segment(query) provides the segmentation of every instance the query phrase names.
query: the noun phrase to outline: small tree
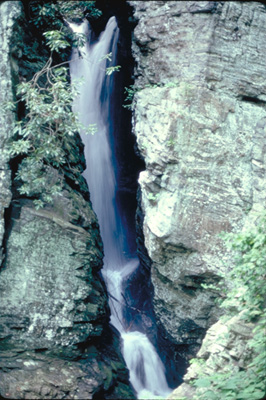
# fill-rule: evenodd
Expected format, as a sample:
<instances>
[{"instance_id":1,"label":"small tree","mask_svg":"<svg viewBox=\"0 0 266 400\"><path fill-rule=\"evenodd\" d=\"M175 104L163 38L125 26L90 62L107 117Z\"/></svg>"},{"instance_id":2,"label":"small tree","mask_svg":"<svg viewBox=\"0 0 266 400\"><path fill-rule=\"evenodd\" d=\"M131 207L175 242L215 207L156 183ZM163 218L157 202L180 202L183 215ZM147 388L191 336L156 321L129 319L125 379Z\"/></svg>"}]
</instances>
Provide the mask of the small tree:
<instances>
[{"instance_id":1,"label":"small tree","mask_svg":"<svg viewBox=\"0 0 266 400\"><path fill-rule=\"evenodd\" d=\"M52 55L54 51L58 51L70 45L64 38L61 31L49 31L44 34L52 53L44 67L34 75L30 81L20 83L17 87L17 95L25 105L25 115L21 120L14 123L13 138L8 151L11 156L21 155L23 159L18 168L16 179L22 183L18 190L21 194L39 198L34 200L36 206L40 207L46 202L51 202L53 197L60 194L62 189L63 169L68 164L67 151L69 144L69 137L84 128L80 123L77 116L72 110L73 101L78 92L74 85L69 83L68 69L64 64L52 66ZM51 180L51 168L56 168L58 172ZM89 127L88 131L93 132L95 127Z\"/></svg>"},{"instance_id":2,"label":"small tree","mask_svg":"<svg viewBox=\"0 0 266 400\"><path fill-rule=\"evenodd\" d=\"M17 102L22 102L25 106L24 117L14 123L13 136L8 151L11 157L21 156L22 160L19 165L15 180L19 181L19 189L20 194L32 197L37 208L41 207L46 203L51 203L54 197L61 194L63 185L64 170L66 167L71 169L68 159L68 152L70 145L70 138L82 129L85 132L94 133L96 129L94 124L86 128L80 123L77 115L71 110L74 99L78 94L78 86L70 83L67 61L53 65L53 59L62 51L72 45L77 46L82 46L86 39L83 34L71 33L65 26L65 20L76 18L82 19L85 15L96 18L102 13L95 8L95 1L82 1L76 2L60 0L56 2L39 2L34 1L30 2L32 22L35 26L42 29L49 23L56 29L50 30L43 34L50 50L50 55L46 63L29 81L20 83L15 90L19 101L7 105L14 109ZM119 69L119 66L107 68L107 75ZM69 42L69 34L72 38ZM111 57L111 53L106 56ZM79 173L81 171L71 171Z\"/></svg>"}]
</instances>

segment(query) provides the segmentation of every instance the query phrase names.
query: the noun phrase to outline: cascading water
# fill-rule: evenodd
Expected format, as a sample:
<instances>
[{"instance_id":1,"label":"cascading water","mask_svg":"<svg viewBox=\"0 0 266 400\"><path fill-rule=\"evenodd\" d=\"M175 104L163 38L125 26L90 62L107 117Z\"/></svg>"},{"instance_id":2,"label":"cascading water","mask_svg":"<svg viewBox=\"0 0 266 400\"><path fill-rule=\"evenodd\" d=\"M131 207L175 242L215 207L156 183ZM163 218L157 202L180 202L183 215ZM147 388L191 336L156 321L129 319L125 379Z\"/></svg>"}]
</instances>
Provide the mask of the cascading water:
<instances>
[{"instance_id":1,"label":"cascading water","mask_svg":"<svg viewBox=\"0 0 266 400\"><path fill-rule=\"evenodd\" d=\"M154 347L145 334L137 331L129 331L130 321L126 321L123 317L124 302L123 293L123 283L139 266L138 259L125 254L124 235L123 228L115 202L116 186L116 181L112 159L109 136L112 117L110 113L110 98L113 83L112 76L106 76L107 59L106 55L112 52L112 59L115 60L117 42L119 33L115 17L111 17L99 38L95 43L90 40L90 32L88 28L88 22L84 21L81 25L70 23L72 30L76 32L85 34L88 39L87 43L84 47L73 50L72 58L70 64L71 80L83 78L83 84L79 94L73 106L74 111L78 113L80 120L85 127L95 123L98 131L93 135L88 135L81 131L81 136L85 146L85 155L87 166L84 176L88 183L93 207L98 217L104 248L104 266L102 272L109 293L111 314L111 323L120 331L123 342L123 354L130 373L130 379L139 399L146 398L164 398L171 392L166 381L164 367Z\"/></svg>"}]
</instances>

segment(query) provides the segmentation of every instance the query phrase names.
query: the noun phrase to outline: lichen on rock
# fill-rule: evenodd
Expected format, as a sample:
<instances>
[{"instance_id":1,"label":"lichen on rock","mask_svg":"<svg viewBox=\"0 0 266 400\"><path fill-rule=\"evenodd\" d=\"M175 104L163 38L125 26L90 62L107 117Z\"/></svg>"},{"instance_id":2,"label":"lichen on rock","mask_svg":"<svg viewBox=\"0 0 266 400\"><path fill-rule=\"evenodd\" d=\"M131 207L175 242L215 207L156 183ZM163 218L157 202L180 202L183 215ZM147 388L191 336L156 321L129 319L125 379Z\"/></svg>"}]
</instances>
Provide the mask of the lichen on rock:
<instances>
[{"instance_id":1,"label":"lichen on rock","mask_svg":"<svg viewBox=\"0 0 266 400\"><path fill-rule=\"evenodd\" d=\"M0 373L1 379L0 392L3 397L22 398L26 395L32 398L59 398L66 395L70 398L92 398L97 392L102 393L107 397L122 390L124 398L134 396L128 384L128 373L121 354L119 340L116 332L108 327L109 315L106 288L99 274L102 264L102 248L97 221L89 203L79 194L66 185L64 195L47 208L36 210L31 200L17 200L13 202L6 244L6 259L1 271L0 287L1 291L1 333L0 352L1 356Z\"/></svg>"},{"instance_id":2,"label":"lichen on rock","mask_svg":"<svg viewBox=\"0 0 266 400\"><path fill-rule=\"evenodd\" d=\"M136 92L133 103L133 129L137 139L138 146L147 167L140 175L141 201L144 218L143 226L146 248L152 261L151 274L154 287L154 303L158 324L163 327L163 332L173 344L186 346L185 356L194 355L206 331L219 317L219 311L215 305L213 293L202 288L201 283L211 283L218 279L218 274L231 266L230 255L219 236L222 231L237 232L248 225L254 213L265 208L265 89L265 7L260 2L254 3L199 1L165 1L139 2L131 1L137 23L134 33L132 48L136 62L135 79Z\"/></svg>"},{"instance_id":3,"label":"lichen on rock","mask_svg":"<svg viewBox=\"0 0 266 400\"><path fill-rule=\"evenodd\" d=\"M211 377L215 374L224 373L228 372L233 375L247 367L251 360L252 350L248 345L248 341L252 338L253 334L254 324L241 320L241 316L235 316L226 321L220 320L216 323L208 330L201 347L194 362L188 369L183 384L172 392L168 399L176 400L185 398L190 399L197 398L196 391L196 386L192 383L201 377Z\"/></svg>"},{"instance_id":4,"label":"lichen on rock","mask_svg":"<svg viewBox=\"0 0 266 400\"><path fill-rule=\"evenodd\" d=\"M6 103L13 100L12 89L12 67L15 67L10 58L10 44L14 29L14 22L20 14L21 10L21 5L19 1L9 2L1 2L0 37L1 56L0 67L0 74L1 84L0 99L2 107L2 110L0 118L0 246L1 248L4 237L4 215L5 211L9 206L12 197L10 188L11 184L11 174L8 163L9 158L6 152L6 148L7 142L10 137L12 129L12 124L14 120L14 115L10 110L6 110ZM2 248L0 250L0 264L3 259L3 252Z\"/></svg>"},{"instance_id":5,"label":"lichen on rock","mask_svg":"<svg viewBox=\"0 0 266 400\"><path fill-rule=\"evenodd\" d=\"M98 398L135 398L133 390L129 382L129 375L120 350L120 339L117 331L109 326L110 311L107 300L107 291L100 271L103 264L103 248L97 219L91 205L88 187L82 175L85 165L82 142L78 134L69 138L65 143L68 162L63 172L49 166L45 170L47 182L56 180L60 172L62 180L62 190L51 202L38 210L34 205L36 193L21 195L18 190L18 182L11 179L7 157L4 160L2 150L11 134L12 113L1 116L0 147L1 151L0 180L1 189L0 212L2 217L5 209L5 223L0 220L0 240L4 239L4 257L1 261L0 280L0 398L31 398L42 399L65 398L87 399ZM2 70L4 77L0 97L12 101L12 91L16 83L35 73L38 62L34 63L27 62L32 33L23 13L23 3L7 1L0 4L1 10L0 26L4 58ZM42 48L34 45L32 57L39 61L46 56L37 52ZM15 173L21 158L10 161L14 178ZM12 78L9 66L11 61L14 65ZM15 57L11 57L15 49L19 49ZM10 37L19 41L12 44ZM22 33L20 38L18 32Z\"/></svg>"}]
</instances>

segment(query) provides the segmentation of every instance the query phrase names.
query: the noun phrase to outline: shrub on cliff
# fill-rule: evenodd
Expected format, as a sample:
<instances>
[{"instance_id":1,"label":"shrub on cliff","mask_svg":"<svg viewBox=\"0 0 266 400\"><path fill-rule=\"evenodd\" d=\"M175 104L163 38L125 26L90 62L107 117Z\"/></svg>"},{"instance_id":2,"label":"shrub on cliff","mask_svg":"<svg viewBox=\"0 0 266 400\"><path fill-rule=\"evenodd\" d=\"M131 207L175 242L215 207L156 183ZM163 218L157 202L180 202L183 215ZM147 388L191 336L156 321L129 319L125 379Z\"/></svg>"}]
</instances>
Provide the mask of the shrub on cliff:
<instances>
[{"instance_id":1,"label":"shrub on cliff","mask_svg":"<svg viewBox=\"0 0 266 400\"><path fill-rule=\"evenodd\" d=\"M225 239L228 246L235 254L235 263L234 267L226 277L226 281L231 283L231 289L223 294L223 299L220 306L226 310L225 318L229 319L236 315L240 315L244 322L251 323L256 327L253 330L253 336L247 341L246 348L251 354L249 362L236 370L232 366L228 365L224 361L224 366L217 365L213 370L218 372L211 374L206 373L205 365L205 361L201 360L201 367L203 372L195 379L193 384L197 389L193 400L260 400L265 396L266 350L266 340L265 336L266 328L266 317L265 313L266 293L266 287L265 283L266 273L266 213L258 218L258 223L255 228L237 235L231 233L225 235Z\"/></svg>"}]
</instances>

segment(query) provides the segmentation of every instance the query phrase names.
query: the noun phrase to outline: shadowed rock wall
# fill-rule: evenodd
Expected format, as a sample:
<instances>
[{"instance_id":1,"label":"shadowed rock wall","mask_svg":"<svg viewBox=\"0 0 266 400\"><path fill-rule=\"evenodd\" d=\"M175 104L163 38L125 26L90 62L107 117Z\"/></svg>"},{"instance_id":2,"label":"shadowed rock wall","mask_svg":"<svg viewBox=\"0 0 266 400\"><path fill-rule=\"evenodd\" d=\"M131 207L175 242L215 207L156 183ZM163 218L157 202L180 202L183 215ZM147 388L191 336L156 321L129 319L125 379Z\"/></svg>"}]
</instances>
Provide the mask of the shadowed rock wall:
<instances>
[{"instance_id":1,"label":"shadowed rock wall","mask_svg":"<svg viewBox=\"0 0 266 400\"><path fill-rule=\"evenodd\" d=\"M80 399L105 398L135 398L128 379L128 372L121 354L118 333L109 326L109 311L106 288L100 274L102 264L103 252L97 219L92 209L87 185L81 174L85 167L82 142L79 136L68 139L68 166L64 172L63 192L52 203L37 211L33 204L33 199L20 196L13 180L12 184L7 158L2 151L12 132L12 114L2 112L0 124L0 217L0 240L4 246L4 257L1 257L0 278L0 397L17 399L26 398L33 399L76 398ZM0 4L1 67L1 101L11 100L15 82L35 73L34 63L27 62L31 40L31 32L20 2L7 1ZM50 168L48 174L51 181L57 178L58 170ZM17 168L18 159L11 161L11 167ZM11 77L11 61L13 65L13 83ZM24 59L23 68L18 69L22 59ZM23 52L27 40L27 52ZM5 224L3 220L4 209L5 209ZM36 54L41 59L44 54ZM15 56L11 55L17 49ZM30 70L25 70L28 64Z\"/></svg>"},{"instance_id":2,"label":"shadowed rock wall","mask_svg":"<svg viewBox=\"0 0 266 400\"><path fill-rule=\"evenodd\" d=\"M4 236L4 213L6 208L8 208L11 200L11 190L10 192L11 178L8 163L9 159L7 154L5 152L6 145L11 133L11 127L14 116L12 115L11 111L4 111L4 103L13 100L12 89L12 63L10 57L10 40L13 33L14 26L14 22L21 12L21 5L19 1L1 3L0 36L1 59L0 62L0 79L1 83L0 100L2 109L0 117L0 249L0 263L2 263L3 257L3 253L2 244Z\"/></svg>"}]
</instances>

